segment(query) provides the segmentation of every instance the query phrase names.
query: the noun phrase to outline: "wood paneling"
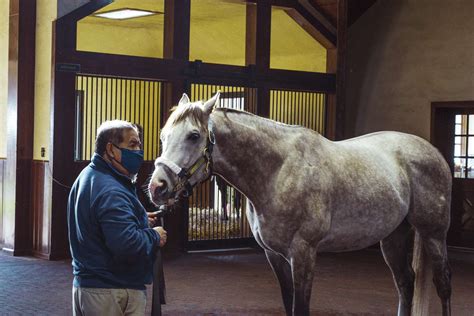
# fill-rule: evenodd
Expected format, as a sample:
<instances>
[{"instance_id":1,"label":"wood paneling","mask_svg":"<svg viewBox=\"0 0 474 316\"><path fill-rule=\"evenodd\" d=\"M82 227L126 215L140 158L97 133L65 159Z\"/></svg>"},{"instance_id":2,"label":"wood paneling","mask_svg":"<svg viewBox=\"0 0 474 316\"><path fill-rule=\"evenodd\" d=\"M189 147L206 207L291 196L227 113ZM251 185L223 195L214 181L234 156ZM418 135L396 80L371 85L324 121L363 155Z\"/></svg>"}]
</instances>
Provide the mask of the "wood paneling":
<instances>
[{"instance_id":1,"label":"wood paneling","mask_svg":"<svg viewBox=\"0 0 474 316\"><path fill-rule=\"evenodd\" d=\"M33 190L32 194L33 214L33 254L38 257L49 259L50 257L50 231L51 227L50 206L50 196L51 184L49 180L49 170L50 166L48 161L39 161L35 160L33 163Z\"/></svg>"},{"instance_id":2,"label":"wood paneling","mask_svg":"<svg viewBox=\"0 0 474 316\"><path fill-rule=\"evenodd\" d=\"M0 158L0 248L3 244L4 239L3 236L3 212L4 200L4 179L5 171L4 169L6 160L2 158Z\"/></svg>"}]
</instances>

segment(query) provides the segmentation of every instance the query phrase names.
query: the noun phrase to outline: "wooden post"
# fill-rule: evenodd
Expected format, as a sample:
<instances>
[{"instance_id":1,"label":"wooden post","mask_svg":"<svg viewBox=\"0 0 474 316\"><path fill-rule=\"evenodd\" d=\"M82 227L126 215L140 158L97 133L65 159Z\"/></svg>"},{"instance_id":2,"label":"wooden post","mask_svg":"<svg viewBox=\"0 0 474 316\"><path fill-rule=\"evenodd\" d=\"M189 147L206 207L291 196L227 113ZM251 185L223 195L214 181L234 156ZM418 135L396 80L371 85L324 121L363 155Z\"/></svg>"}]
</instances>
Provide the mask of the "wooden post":
<instances>
[{"instance_id":1,"label":"wooden post","mask_svg":"<svg viewBox=\"0 0 474 316\"><path fill-rule=\"evenodd\" d=\"M345 96L346 90L345 78L346 64L347 34L348 6L348 0L338 0L337 21L337 64L336 87L336 117L335 136L336 140L340 140L344 138L345 120L345 106L346 100Z\"/></svg>"},{"instance_id":2,"label":"wooden post","mask_svg":"<svg viewBox=\"0 0 474 316\"><path fill-rule=\"evenodd\" d=\"M327 93L326 114L326 118L325 135L328 139L332 140L336 140L336 94L332 93ZM337 48L327 48L327 72L333 74L337 73Z\"/></svg>"},{"instance_id":3,"label":"wooden post","mask_svg":"<svg viewBox=\"0 0 474 316\"><path fill-rule=\"evenodd\" d=\"M267 0L259 1L255 4L247 4L246 40L246 65L250 65L255 64L255 70L257 75L267 73L270 67L270 53L271 31L271 3ZM269 117L270 111L270 90L266 85L260 82L257 86L256 110L256 114L263 117Z\"/></svg>"},{"instance_id":4,"label":"wooden post","mask_svg":"<svg viewBox=\"0 0 474 316\"><path fill-rule=\"evenodd\" d=\"M188 61L189 57L190 21L190 0L165 0L165 17L164 40L164 58L179 60ZM168 232L168 239L166 247L162 250L166 252L179 252L184 250L187 236L187 227L185 227L188 205L187 199L179 203L171 214L165 218L165 228ZM161 119L162 117L161 127L165 123L169 116L170 109L178 103L183 93L187 92L187 81L183 78L176 78L164 84L164 88Z\"/></svg>"},{"instance_id":5,"label":"wooden post","mask_svg":"<svg viewBox=\"0 0 474 316\"><path fill-rule=\"evenodd\" d=\"M32 252L32 194L33 189L32 180L34 113L35 46L36 18L36 0L26 1L10 0L9 33L8 103L7 110L8 115L7 140L7 152L5 182L9 184L5 186L3 223L4 245L3 250L12 255L26 255Z\"/></svg>"}]
</instances>

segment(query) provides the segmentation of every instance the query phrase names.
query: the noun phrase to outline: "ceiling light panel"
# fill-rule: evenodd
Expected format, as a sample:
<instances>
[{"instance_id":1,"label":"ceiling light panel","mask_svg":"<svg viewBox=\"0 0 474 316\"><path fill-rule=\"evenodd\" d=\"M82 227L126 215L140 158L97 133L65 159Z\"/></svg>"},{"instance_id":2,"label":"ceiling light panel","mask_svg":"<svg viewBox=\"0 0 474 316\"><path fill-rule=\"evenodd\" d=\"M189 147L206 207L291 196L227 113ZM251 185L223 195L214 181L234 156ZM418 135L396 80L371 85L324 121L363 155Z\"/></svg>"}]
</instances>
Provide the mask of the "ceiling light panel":
<instances>
[{"instance_id":1,"label":"ceiling light panel","mask_svg":"<svg viewBox=\"0 0 474 316\"><path fill-rule=\"evenodd\" d=\"M98 13L93 16L104 18L119 20L129 19L147 16L154 15L158 13L158 12L140 10L138 9L130 9L126 8L128 9L123 9L106 12Z\"/></svg>"}]
</instances>

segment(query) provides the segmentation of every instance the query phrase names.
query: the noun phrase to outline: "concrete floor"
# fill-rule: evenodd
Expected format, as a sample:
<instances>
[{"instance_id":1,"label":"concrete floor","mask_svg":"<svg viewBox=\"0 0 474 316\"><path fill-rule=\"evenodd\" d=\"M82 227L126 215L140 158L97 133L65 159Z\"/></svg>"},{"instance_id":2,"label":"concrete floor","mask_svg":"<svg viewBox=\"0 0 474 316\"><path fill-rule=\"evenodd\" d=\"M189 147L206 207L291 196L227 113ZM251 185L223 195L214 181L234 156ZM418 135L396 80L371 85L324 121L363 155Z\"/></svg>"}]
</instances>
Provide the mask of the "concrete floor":
<instances>
[{"instance_id":1,"label":"concrete floor","mask_svg":"<svg viewBox=\"0 0 474 316\"><path fill-rule=\"evenodd\" d=\"M163 305L163 315L284 315L283 307L277 282L262 252L248 251L247 252L210 254L206 253L188 254L176 257L165 257L164 265L167 290L167 305ZM339 254L321 254L314 283L311 310L311 315L396 315L397 295L388 269L378 251L368 250L359 252ZM70 298L72 277L70 261L59 261L53 262L32 258L13 258L0 253L0 315L32 314L37 315L71 315ZM473 255L454 253L451 257L453 276L453 315L466 316L474 315L474 262ZM431 302L431 315L440 315L437 297L433 288Z\"/></svg>"}]
</instances>

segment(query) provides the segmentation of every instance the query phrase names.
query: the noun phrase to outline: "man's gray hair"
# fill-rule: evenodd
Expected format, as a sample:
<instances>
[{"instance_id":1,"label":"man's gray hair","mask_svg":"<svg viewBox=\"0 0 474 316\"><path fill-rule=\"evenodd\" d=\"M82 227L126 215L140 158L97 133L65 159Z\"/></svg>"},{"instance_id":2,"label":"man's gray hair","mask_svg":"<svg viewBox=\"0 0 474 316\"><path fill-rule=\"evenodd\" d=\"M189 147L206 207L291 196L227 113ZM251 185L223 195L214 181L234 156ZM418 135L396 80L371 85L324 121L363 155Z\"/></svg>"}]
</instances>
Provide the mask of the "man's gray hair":
<instances>
[{"instance_id":1,"label":"man's gray hair","mask_svg":"<svg viewBox=\"0 0 474 316\"><path fill-rule=\"evenodd\" d=\"M99 127L97 131L97 135L95 143L95 154L103 155L106 150L107 143L113 143L117 145L124 141L123 134L124 130L135 129L140 135L140 128L136 125L126 121L118 120L104 121Z\"/></svg>"}]
</instances>

